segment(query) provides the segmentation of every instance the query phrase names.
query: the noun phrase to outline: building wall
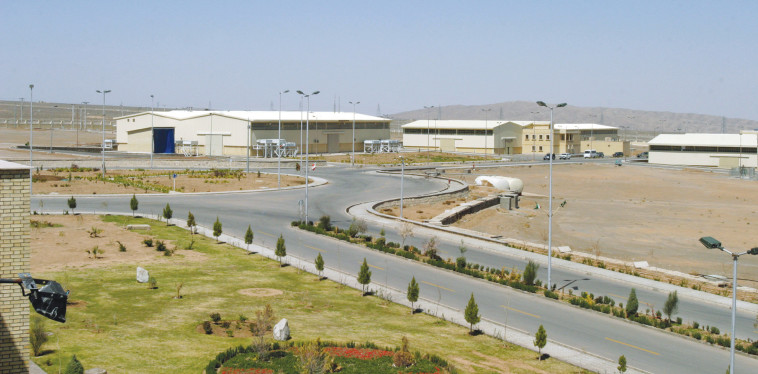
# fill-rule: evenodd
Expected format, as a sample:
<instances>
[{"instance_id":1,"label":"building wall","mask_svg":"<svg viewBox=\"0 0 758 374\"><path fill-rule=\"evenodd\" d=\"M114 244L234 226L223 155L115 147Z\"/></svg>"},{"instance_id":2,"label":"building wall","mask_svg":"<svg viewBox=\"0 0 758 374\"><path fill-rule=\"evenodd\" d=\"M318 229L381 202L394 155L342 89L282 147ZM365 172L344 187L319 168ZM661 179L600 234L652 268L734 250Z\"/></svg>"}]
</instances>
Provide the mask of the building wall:
<instances>
[{"instance_id":1,"label":"building wall","mask_svg":"<svg viewBox=\"0 0 758 374\"><path fill-rule=\"evenodd\" d=\"M741 165L747 167L756 167L758 161L755 154L744 154L740 156L739 154L718 153L696 152L679 152L649 151L648 163L653 164L676 165L708 166L729 168Z\"/></svg>"},{"instance_id":2,"label":"building wall","mask_svg":"<svg viewBox=\"0 0 758 374\"><path fill-rule=\"evenodd\" d=\"M18 273L30 272L30 238L29 215L30 206L29 193L29 169L7 169L0 169L0 278L18 278ZM4 374L29 373L29 300L23 296L18 285L14 284L0 284L0 372Z\"/></svg>"},{"instance_id":3,"label":"building wall","mask_svg":"<svg viewBox=\"0 0 758 374\"><path fill-rule=\"evenodd\" d=\"M588 140L582 140L580 146L579 151L574 153L582 153L586 150L594 149L599 152L603 152L606 157L610 157L613 153L618 152L624 152L625 155L631 155L630 147L630 143L627 141L617 141L595 140L590 141Z\"/></svg>"}]
</instances>

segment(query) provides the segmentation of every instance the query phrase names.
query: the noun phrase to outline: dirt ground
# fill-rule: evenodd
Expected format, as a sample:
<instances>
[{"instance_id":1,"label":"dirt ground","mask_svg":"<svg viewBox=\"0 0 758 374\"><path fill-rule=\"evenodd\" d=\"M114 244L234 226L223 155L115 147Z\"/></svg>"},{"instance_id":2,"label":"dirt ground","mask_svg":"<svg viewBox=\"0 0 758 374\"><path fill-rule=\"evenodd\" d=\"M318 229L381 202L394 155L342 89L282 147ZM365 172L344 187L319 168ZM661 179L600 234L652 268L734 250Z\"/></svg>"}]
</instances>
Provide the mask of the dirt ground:
<instances>
[{"instance_id":1,"label":"dirt ground","mask_svg":"<svg viewBox=\"0 0 758 374\"><path fill-rule=\"evenodd\" d=\"M76 194L122 194L145 193L163 193L155 191L121 184L84 179L88 177L96 177L100 172L76 172L43 170L35 173L35 181L33 186L35 194L59 194L63 195ZM211 174L203 176L202 174L184 174L178 172L175 185L176 191L185 192L208 192L252 190L277 187L278 183L276 174L261 173L259 178L257 173L241 174L240 180L235 177L217 178ZM110 176L125 175L136 181L161 185L174 190L174 182L171 171L160 172L150 171L114 170L106 172L106 177ZM295 176L281 175L281 187L302 185L304 179Z\"/></svg>"},{"instance_id":2,"label":"dirt ground","mask_svg":"<svg viewBox=\"0 0 758 374\"><path fill-rule=\"evenodd\" d=\"M731 278L732 262L727 254L705 248L697 240L703 236L712 236L722 241L726 248L735 251L744 251L758 245L755 232L758 215L758 182L730 178L726 175L693 169L675 170L624 165L619 167L609 164L571 164L554 167L554 199L553 242L555 246L570 246L573 250L629 261L647 261L650 265L693 274L719 274ZM464 218L454 226L539 243L547 243L548 178L546 165L511 167L481 170L473 174L450 175L472 183L477 175L501 175L523 179L525 187L519 210L507 211L494 207ZM739 263L740 284L758 288L758 256L742 256ZM442 203L437 206L406 207L405 211L410 219L425 219L449 208Z\"/></svg>"},{"instance_id":3,"label":"dirt ground","mask_svg":"<svg viewBox=\"0 0 758 374\"><path fill-rule=\"evenodd\" d=\"M28 128L22 129L0 127L0 159L11 161L28 161L29 157L29 153L28 149L12 149L11 147L26 144L29 140L29 133ZM35 129L33 146L34 152L34 158L39 160L80 159L87 158L87 156L81 156L58 153L49 153L50 139L50 130ZM53 146L75 146L77 143L77 132L67 128L63 130L55 128L53 134ZM93 145L100 146L102 139L102 132L92 132L78 131L79 145ZM106 138L110 139L115 137L114 134L106 132Z\"/></svg>"},{"instance_id":4,"label":"dirt ground","mask_svg":"<svg viewBox=\"0 0 758 374\"><path fill-rule=\"evenodd\" d=\"M407 218L418 221L426 221L458 205L475 200L479 198L495 194L499 192L496 188L484 186L471 185L469 194L463 197L447 199L439 204L425 205L414 205L404 204L404 210L403 215ZM381 212L386 214L399 216L399 206L388 208L382 208Z\"/></svg>"},{"instance_id":5,"label":"dirt ground","mask_svg":"<svg viewBox=\"0 0 758 374\"><path fill-rule=\"evenodd\" d=\"M142 241L151 235L126 230L114 223L102 222L98 216L86 215L39 215L30 217L32 221L46 222L62 225L61 227L31 228L31 268L32 274L42 273L60 270L62 265L65 269L96 268L108 267L118 264L132 264L136 266L171 261L175 262L177 255L188 261L203 261L206 256L200 252L178 249L170 259L153 248L143 246ZM104 252L96 258L86 252L96 246ZM94 239L88 232L94 227L103 231ZM119 252L118 241L127 247L125 252ZM174 243L166 240L167 248L174 249Z\"/></svg>"},{"instance_id":6,"label":"dirt ground","mask_svg":"<svg viewBox=\"0 0 758 374\"><path fill-rule=\"evenodd\" d=\"M356 150L355 159L356 164L388 165L395 164L399 165L401 162L399 156L404 156L406 165L415 163L434 162L464 162L485 160L480 156L455 154L439 152L418 152L388 153L364 154ZM350 163L351 157L350 153L344 154L324 155L312 157L313 160L323 160L328 162L341 163ZM494 158L491 154L489 158Z\"/></svg>"}]
</instances>

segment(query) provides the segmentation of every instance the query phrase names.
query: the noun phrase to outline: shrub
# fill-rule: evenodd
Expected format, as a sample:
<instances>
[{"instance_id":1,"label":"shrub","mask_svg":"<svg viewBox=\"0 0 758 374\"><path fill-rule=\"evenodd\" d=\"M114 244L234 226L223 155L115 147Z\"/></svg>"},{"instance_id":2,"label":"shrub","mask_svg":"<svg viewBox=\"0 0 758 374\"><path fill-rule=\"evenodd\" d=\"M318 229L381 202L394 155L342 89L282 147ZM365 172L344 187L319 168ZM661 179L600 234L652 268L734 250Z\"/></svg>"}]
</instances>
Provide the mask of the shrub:
<instances>
[{"instance_id":1,"label":"shrub","mask_svg":"<svg viewBox=\"0 0 758 374\"><path fill-rule=\"evenodd\" d=\"M148 288L151 289L156 289L157 287L157 280L155 277L151 276L150 277L148 283Z\"/></svg>"},{"instance_id":2,"label":"shrub","mask_svg":"<svg viewBox=\"0 0 758 374\"><path fill-rule=\"evenodd\" d=\"M203 329L206 335L207 333L209 336L213 332L211 324L209 321L204 321L203 324Z\"/></svg>"},{"instance_id":3,"label":"shrub","mask_svg":"<svg viewBox=\"0 0 758 374\"><path fill-rule=\"evenodd\" d=\"M319 223L320 227L326 231L331 231L332 229L331 221L330 216L326 215L322 215L319 220Z\"/></svg>"},{"instance_id":4,"label":"shrub","mask_svg":"<svg viewBox=\"0 0 758 374\"><path fill-rule=\"evenodd\" d=\"M210 314L210 317L213 322L217 324L221 321L221 317L219 313L214 313Z\"/></svg>"},{"instance_id":5,"label":"shrub","mask_svg":"<svg viewBox=\"0 0 758 374\"><path fill-rule=\"evenodd\" d=\"M692 333L692 337L698 340L701 340L702 335L701 334L699 331L696 331Z\"/></svg>"},{"instance_id":6,"label":"shrub","mask_svg":"<svg viewBox=\"0 0 758 374\"><path fill-rule=\"evenodd\" d=\"M126 246L122 243L119 241L117 241L120 253L121 252L126 252Z\"/></svg>"},{"instance_id":7,"label":"shrub","mask_svg":"<svg viewBox=\"0 0 758 374\"><path fill-rule=\"evenodd\" d=\"M37 314L33 314L31 318L30 323L30 343L32 350L33 356L39 356L42 350L42 346L48 341L48 336L45 330L45 318Z\"/></svg>"},{"instance_id":8,"label":"shrub","mask_svg":"<svg viewBox=\"0 0 758 374\"><path fill-rule=\"evenodd\" d=\"M160 240L156 241L156 251L164 252L168 249L167 248L164 242Z\"/></svg>"},{"instance_id":9,"label":"shrub","mask_svg":"<svg viewBox=\"0 0 758 374\"><path fill-rule=\"evenodd\" d=\"M153 240L152 238L148 238L143 240L143 244L147 247L152 247L153 245Z\"/></svg>"},{"instance_id":10,"label":"shrub","mask_svg":"<svg viewBox=\"0 0 758 374\"><path fill-rule=\"evenodd\" d=\"M409 351L408 343L408 339L404 336L402 338L402 345L401 349L394 354L392 359L394 367L403 368L408 367L414 365L414 357Z\"/></svg>"},{"instance_id":11,"label":"shrub","mask_svg":"<svg viewBox=\"0 0 758 374\"><path fill-rule=\"evenodd\" d=\"M694 321L692 325L692 326L694 329L698 329L699 327L699 323L695 321Z\"/></svg>"},{"instance_id":12,"label":"shrub","mask_svg":"<svg viewBox=\"0 0 758 374\"><path fill-rule=\"evenodd\" d=\"M458 270L464 269L466 266L466 258L463 256L461 256L456 259L456 266Z\"/></svg>"},{"instance_id":13,"label":"shrub","mask_svg":"<svg viewBox=\"0 0 758 374\"><path fill-rule=\"evenodd\" d=\"M539 265L534 262L530 260L526 266L523 275L523 280L526 285L533 285L537 275L537 270L539 269Z\"/></svg>"},{"instance_id":14,"label":"shrub","mask_svg":"<svg viewBox=\"0 0 758 374\"><path fill-rule=\"evenodd\" d=\"M544 293L545 297L551 298L557 300L559 297L558 293L549 290L545 290Z\"/></svg>"},{"instance_id":15,"label":"shrub","mask_svg":"<svg viewBox=\"0 0 758 374\"><path fill-rule=\"evenodd\" d=\"M711 326L710 329L711 334L719 335L720 334L720 330L715 326Z\"/></svg>"},{"instance_id":16,"label":"shrub","mask_svg":"<svg viewBox=\"0 0 758 374\"><path fill-rule=\"evenodd\" d=\"M222 328L227 329L230 327L231 323L230 321L221 321L221 324L220 324Z\"/></svg>"},{"instance_id":17,"label":"shrub","mask_svg":"<svg viewBox=\"0 0 758 374\"><path fill-rule=\"evenodd\" d=\"M66 367L63 373L66 374L82 374L84 373L84 369L82 365L75 355L72 356L72 357L66 366Z\"/></svg>"}]
</instances>

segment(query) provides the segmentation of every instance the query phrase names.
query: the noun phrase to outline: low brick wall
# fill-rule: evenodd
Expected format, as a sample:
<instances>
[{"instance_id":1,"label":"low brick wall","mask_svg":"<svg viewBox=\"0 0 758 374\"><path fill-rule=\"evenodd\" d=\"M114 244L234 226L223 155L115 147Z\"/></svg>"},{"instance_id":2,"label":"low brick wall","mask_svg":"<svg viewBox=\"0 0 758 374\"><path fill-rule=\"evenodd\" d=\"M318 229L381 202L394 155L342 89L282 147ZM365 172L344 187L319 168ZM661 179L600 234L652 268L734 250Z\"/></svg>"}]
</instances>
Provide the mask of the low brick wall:
<instances>
[{"instance_id":1,"label":"low brick wall","mask_svg":"<svg viewBox=\"0 0 758 374\"><path fill-rule=\"evenodd\" d=\"M491 195L466 203L462 204L454 208L450 209L439 215L431 219L429 222L433 224L449 225L459 220L466 215L475 213L487 208L498 205L500 203L500 199L499 195Z\"/></svg>"}]
</instances>

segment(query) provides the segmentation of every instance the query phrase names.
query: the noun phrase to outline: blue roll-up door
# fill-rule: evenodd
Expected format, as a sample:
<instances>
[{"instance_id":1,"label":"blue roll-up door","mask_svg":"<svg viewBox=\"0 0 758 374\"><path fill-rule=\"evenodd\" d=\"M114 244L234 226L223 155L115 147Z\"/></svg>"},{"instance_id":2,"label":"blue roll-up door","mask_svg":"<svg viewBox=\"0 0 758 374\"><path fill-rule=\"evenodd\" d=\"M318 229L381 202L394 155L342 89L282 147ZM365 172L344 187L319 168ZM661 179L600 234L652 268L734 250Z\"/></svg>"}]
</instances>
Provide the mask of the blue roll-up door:
<instances>
[{"instance_id":1,"label":"blue roll-up door","mask_svg":"<svg viewBox=\"0 0 758 374\"><path fill-rule=\"evenodd\" d=\"M175 153L174 133L175 129L173 128L154 128L153 133L154 138L153 139L154 148L153 151L155 153Z\"/></svg>"}]
</instances>

